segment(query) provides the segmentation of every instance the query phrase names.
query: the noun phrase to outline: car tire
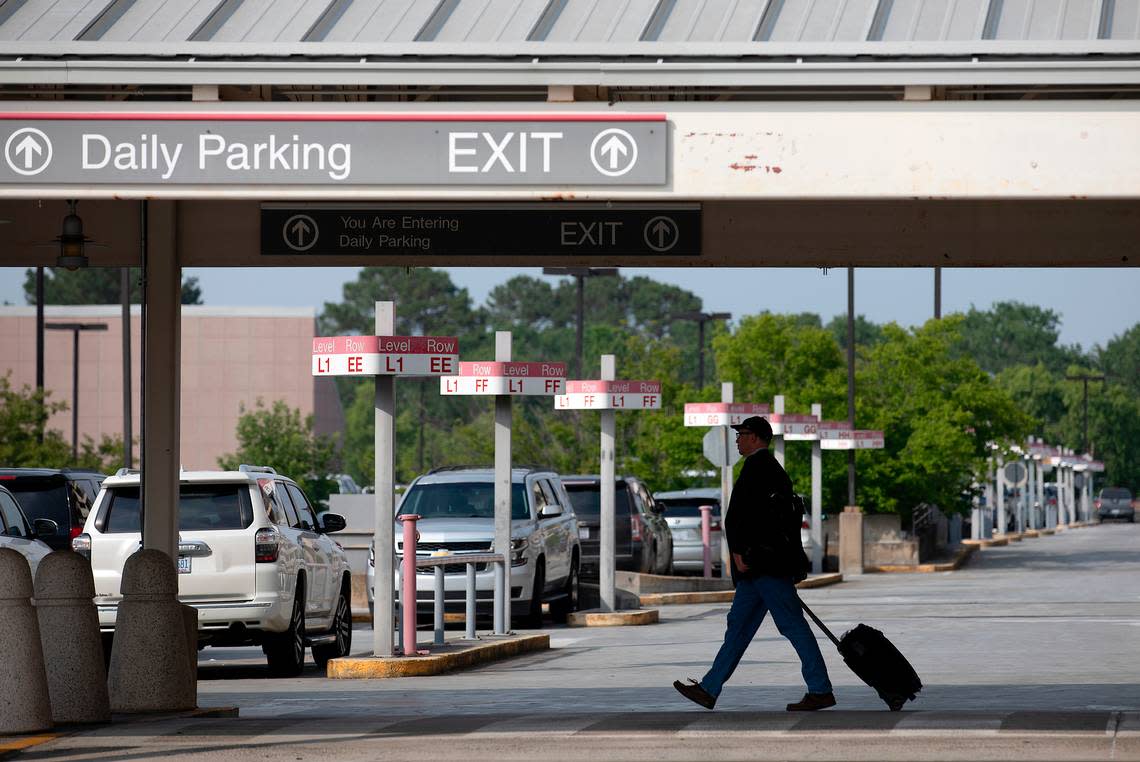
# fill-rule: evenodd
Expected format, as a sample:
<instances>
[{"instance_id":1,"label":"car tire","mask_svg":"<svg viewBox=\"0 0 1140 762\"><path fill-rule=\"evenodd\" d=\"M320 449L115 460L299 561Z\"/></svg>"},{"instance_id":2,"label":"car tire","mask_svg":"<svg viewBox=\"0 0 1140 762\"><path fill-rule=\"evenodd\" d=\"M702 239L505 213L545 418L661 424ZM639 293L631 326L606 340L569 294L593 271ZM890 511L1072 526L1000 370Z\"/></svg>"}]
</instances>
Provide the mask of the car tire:
<instances>
[{"instance_id":1,"label":"car tire","mask_svg":"<svg viewBox=\"0 0 1140 762\"><path fill-rule=\"evenodd\" d=\"M576 556L572 561L570 573L564 592L564 597L552 602L551 607L552 617L556 623L566 624L571 613L578 610L580 595L580 584L579 561Z\"/></svg>"},{"instance_id":2,"label":"car tire","mask_svg":"<svg viewBox=\"0 0 1140 762\"><path fill-rule=\"evenodd\" d=\"M352 636L352 619L351 604L346 591L342 588L338 596L335 613L330 631L336 638L333 643L325 645L316 645L311 648L314 660L321 669L326 669L330 660L348 656L351 650Z\"/></svg>"},{"instance_id":3,"label":"car tire","mask_svg":"<svg viewBox=\"0 0 1140 762\"><path fill-rule=\"evenodd\" d=\"M523 619L523 626L529 629L541 629L543 623L542 610L542 601L545 585L545 575L544 562L540 559L536 564L532 594L526 614Z\"/></svg>"},{"instance_id":4,"label":"car tire","mask_svg":"<svg viewBox=\"0 0 1140 762\"><path fill-rule=\"evenodd\" d=\"M284 632L271 634L263 647L271 673L276 677L294 677L300 675L303 669L305 654L304 633L305 591L303 585L299 580L296 590L288 628Z\"/></svg>"}]
</instances>

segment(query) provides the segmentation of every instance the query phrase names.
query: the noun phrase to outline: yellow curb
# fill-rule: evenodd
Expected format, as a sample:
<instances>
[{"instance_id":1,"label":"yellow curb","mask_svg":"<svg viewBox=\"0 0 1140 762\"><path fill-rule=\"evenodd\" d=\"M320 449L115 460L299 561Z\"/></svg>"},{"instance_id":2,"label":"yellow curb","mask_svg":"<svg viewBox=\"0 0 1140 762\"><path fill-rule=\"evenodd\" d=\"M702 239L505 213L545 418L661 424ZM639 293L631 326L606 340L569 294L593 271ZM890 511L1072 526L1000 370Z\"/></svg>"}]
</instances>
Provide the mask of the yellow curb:
<instances>
[{"instance_id":1,"label":"yellow curb","mask_svg":"<svg viewBox=\"0 0 1140 762\"><path fill-rule=\"evenodd\" d=\"M434 675L452 670L504 659L530 652L550 649L550 638L549 634L537 634L485 642L469 646L444 646L443 648L455 647L453 651L442 651L424 656L402 657L348 657L329 660L326 677L334 679L375 679Z\"/></svg>"},{"instance_id":2,"label":"yellow curb","mask_svg":"<svg viewBox=\"0 0 1140 762\"><path fill-rule=\"evenodd\" d=\"M0 735L0 759L5 759L17 752L52 741L60 737L63 734L39 734L35 735L26 735L6 737Z\"/></svg>"},{"instance_id":3,"label":"yellow curb","mask_svg":"<svg viewBox=\"0 0 1140 762\"><path fill-rule=\"evenodd\" d=\"M839 583L843 581L843 575L840 573L826 573L810 577L796 584L797 589L810 589L828 586Z\"/></svg>"},{"instance_id":4,"label":"yellow curb","mask_svg":"<svg viewBox=\"0 0 1140 762\"><path fill-rule=\"evenodd\" d=\"M1036 531L1043 536L1050 536L1055 534L1054 529L1042 529Z\"/></svg>"},{"instance_id":5,"label":"yellow curb","mask_svg":"<svg viewBox=\"0 0 1140 762\"><path fill-rule=\"evenodd\" d=\"M1021 533L1023 538L1036 538L1040 536L1038 530L1025 530Z\"/></svg>"},{"instance_id":6,"label":"yellow curb","mask_svg":"<svg viewBox=\"0 0 1140 762\"><path fill-rule=\"evenodd\" d=\"M956 555L953 561L941 563L910 565L884 565L865 568L865 572L890 573L928 573L954 571L961 567L977 548L977 545L972 544L963 546Z\"/></svg>"},{"instance_id":7,"label":"yellow curb","mask_svg":"<svg viewBox=\"0 0 1140 762\"><path fill-rule=\"evenodd\" d=\"M643 606L652 606L686 604L717 603L732 602L734 594L734 590L725 590L723 591L702 591L667 593L649 593L639 596L639 603Z\"/></svg>"},{"instance_id":8,"label":"yellow curb","mask_svg":"<svg viewBox=\"0 0 1140 762\"><path fill-rule=\"evenodd\" d=\"M591 610L574 612L569 615L568 624L573 627L639 626L653 624L659 622L659 612L655 609L639 609L637 610L625 610L610 612L603 612L599 610Z\"/></svg>"},{"instance_id":9,"label":"yellow curb","mask_svg":"<svg viewBox=\"0 0 1140 762\"><path fill-rule=\"evenodd\" d=\"M983 548L1004 546L1008 545L1008 538L1004 537L995 537L994 539L972 540L962 540L961 545L968 547L975 546Z\"/></svg>"},{"instance_id":10,"label":"yellow curb","mask_svg":"<svg viewBox=\"0 0 1140 762\"><path fill-rule=\"evenodd\" d=\"M1006 540L1009 542L1016 542L1021 540L1022 538L1021 534L1017 533L994 533L994 540Z\"/></svg>"}]
</instances>

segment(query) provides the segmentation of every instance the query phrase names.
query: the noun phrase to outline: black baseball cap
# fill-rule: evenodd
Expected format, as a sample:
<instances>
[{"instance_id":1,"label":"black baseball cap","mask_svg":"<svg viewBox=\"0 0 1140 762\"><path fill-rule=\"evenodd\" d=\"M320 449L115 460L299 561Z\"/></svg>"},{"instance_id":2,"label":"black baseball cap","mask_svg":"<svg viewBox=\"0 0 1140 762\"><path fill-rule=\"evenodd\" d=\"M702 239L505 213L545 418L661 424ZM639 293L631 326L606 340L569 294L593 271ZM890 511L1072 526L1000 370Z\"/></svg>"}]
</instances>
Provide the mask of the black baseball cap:
<instances>
[{"instance_id":1,"label":"black baseball cap","mask_svg":"<svg viewBox=\"0 0 1140 762\"><path fill-rule=\"evenodd\" d=\"M764 441L770 441L773 436L773 431L768 420L760 416L753 416L746 419L739 424L730 427L737 431L746 431L754 434Z\"/></svg>"}]
</instances>

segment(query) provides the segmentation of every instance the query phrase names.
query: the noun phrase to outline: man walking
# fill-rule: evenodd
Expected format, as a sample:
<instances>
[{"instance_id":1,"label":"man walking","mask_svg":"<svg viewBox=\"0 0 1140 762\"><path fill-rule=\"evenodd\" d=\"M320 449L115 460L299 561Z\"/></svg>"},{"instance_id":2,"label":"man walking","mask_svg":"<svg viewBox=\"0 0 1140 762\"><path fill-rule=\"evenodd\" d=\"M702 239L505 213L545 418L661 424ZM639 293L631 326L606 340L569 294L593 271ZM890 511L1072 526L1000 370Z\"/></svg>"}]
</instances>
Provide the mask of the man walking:
<instances>
[{"instance_id":1,"label":"man walking","mask_svg":"<svg viewBox=\"0 0 1140 762\"><path fill-rule=\"evenodd\" d=\"M803 699L786 707L788 711L812 711L834 706L836 702L821 651L804 617L794 583L805 578L808 563L799 541L799 525L790 527L788 520L793 492L790 477L768 449L773 433L767 419L755 415L735 426L737 449L745 459L739 479L735 482L724 523L724 532L731 554L735 595L728 615L726 636L710 670L699 683L675 681L673 686L688 699L712 710L725 682L729 679L769 611L779 632L791 642L800 659L807 692Z\"/></svg>"}]
</instances>

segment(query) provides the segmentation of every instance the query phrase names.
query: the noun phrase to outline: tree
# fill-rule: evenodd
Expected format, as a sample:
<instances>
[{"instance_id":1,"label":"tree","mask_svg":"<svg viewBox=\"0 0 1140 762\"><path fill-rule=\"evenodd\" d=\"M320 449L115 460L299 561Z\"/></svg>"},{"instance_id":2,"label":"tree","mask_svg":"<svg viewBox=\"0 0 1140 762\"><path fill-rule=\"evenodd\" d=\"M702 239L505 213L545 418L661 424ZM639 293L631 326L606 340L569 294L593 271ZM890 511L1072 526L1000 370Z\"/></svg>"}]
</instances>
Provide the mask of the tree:
<instances>
[{"instance_id":1,"label":"tree","mask_svg":"<svg viewBox=\"0 0 1140 762\"><path fill-rule=\"evenodd\" d=\"M1109 377L1111 383L1120 384L1131 391L1134 396L1140 398L1140 323L1137 323L1122 334L1109 341L1104 348L1098 347L1096 351L1099 361L1099 365Z\"/></svg>"},{"instance_id":2,"label":"tree","mask_svg":"<svg viewBox=\"0 0 1140 762\"><path fill-rule=\"evenodd\" d=\"M1034 365L1017 365L1006 368L996 375L995 381L1034 422L1032 433L1047 442L1056 443L1065 439L1064 419L1067 414L1066 394L1063 380L1041 363Z\"/></svg>"},{"instance_id":3,"label":"tree","mask_svg":"<svg viewBox=\"0 0 1140 762\"><path fill-rule=\"evenodd\" d=\"M242 463L272 466L279 473L294 479L314 503L327 500L333 486L328 476L334 462L335 444L331 439L313 434L313 416L302 417L299 409L291 408L282 400L275 401L267 408L262 400L258 399L253 410L248 410L242 405L236 431L238 442L237 452L219 457L216 462L223 470L235 470Z\"/></svg>"},{"instance_id":4,"label":"tree","mask_svg":"<svg viewBox=\"0 0 1140 762\"><path fill-rule=\"evenodd\" d=\"M1034 365L1041 363L1054 373L1062 372L1068 364L1083 360L1079 346L1064 347L1058 346L1061 316L1053 310L1012 301L995 303L990 310L980 311L971 306L961 324L962 350L971 357L986 371L994 373L1015 365Z\"/></svg>"},{"instance_id":5,"label":"tree","mask_svg":"<svg viewBox=\"0 0 1140 762\"><path fill-rule=\"evenodd\" d=\"M121 268L83 268L75 270L45 267L44 280L44 304L116 304L121 302ZM182 305L199 305L203 303L201 290L196 277L183 278L181 301ZM28 304L36 304L36 275L34 267L26 270L24 286L25 299ZM130 268L131 303L141 303L141 269Z\"/></svg>"},{"instance_id":6,"label":"tree","mask_svg":"<svg viewBox=\"0 0 1140 762\"><path fill-rule=\"evenodd\" d=\"M884 341L884 332L882 326L871 321L862 315L856 315L855 324L855 343L857 348L862 347L870 348ZM847 318L845 314L837 315L828 322L826 328L833 335L841 350L846 351L847 341Z\"/></svg>"}]
</instances>

